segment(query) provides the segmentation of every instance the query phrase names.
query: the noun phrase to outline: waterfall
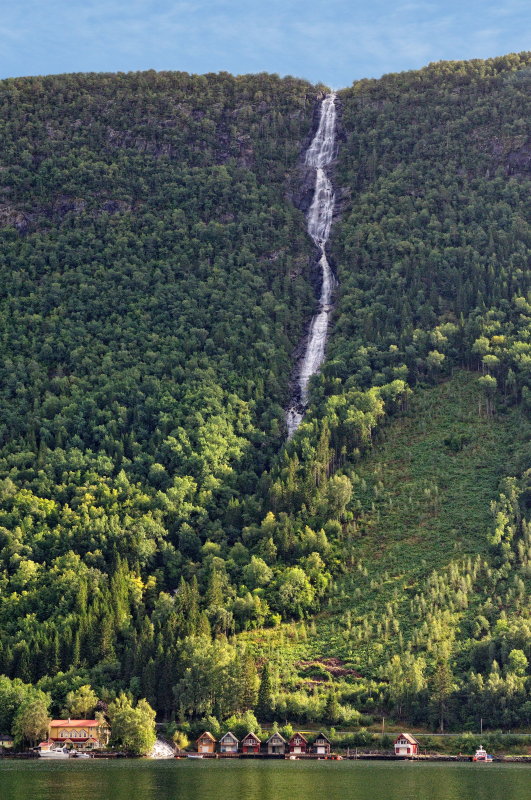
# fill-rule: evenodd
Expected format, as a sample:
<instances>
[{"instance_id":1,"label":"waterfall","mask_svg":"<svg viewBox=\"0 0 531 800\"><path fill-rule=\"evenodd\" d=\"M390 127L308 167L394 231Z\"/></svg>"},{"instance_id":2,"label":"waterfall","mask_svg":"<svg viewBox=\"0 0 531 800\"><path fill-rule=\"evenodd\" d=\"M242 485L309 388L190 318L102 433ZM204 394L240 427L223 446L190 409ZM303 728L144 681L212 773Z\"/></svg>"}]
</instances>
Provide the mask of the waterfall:
<instances>
[{"instance_id":1,"label":"waterfall","mask_svg":"<svg viewBox=\"0 0 531 800\"><path fill-rule=\"evenodd\" d=\"M319 260L322 276L321 292L318 311L311 321L305 352L298 371L297 380L297 393L286 415L288 438L291 438L299 426L308 403L308 384L310 379L319 369L324 359L333 288L335 282L326 254L326 244L328 240L334 211L334 195L332 185L325 168L332 162L335 154L335 123L336 117L335 94L330 94L322 102L318 129L305 155L305 165L315 169L315 185L313 197L307 216L307 230L318 249L320 254Z\"/></svg>"},{"instance_id":2,"label":"waterfall","mask_svg":"<svg viewBox=\"0 0 531 800\"><path fill-rule=\"evenodd\" d=\"M175 754L175 748L171 746L168 742L158 737L157 737L156 741L148 758L159 759L174 758Z\"/></svg>"}]
</instances>

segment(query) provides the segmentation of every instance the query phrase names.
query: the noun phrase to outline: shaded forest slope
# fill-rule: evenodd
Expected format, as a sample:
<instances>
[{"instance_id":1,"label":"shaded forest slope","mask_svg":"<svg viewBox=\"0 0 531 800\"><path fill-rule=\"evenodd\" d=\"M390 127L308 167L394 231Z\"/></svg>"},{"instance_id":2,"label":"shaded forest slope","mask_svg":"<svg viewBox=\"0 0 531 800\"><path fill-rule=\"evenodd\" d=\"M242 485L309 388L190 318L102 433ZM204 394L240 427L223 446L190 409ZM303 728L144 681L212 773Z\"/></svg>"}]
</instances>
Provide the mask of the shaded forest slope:
<instances>
[{"instance_id":1,"label":"shaded forest slope","mask_svg":"<svg viewBox=\"0 0 531 800\"><path fill-rule=\"evenodd\" d=\"M253 497L261 473L282 442L292 356L314 302L304 217L287 198L305 143L310 140L321 89L298 80L265 75L241 77L154 72L123 75L80 75L6 80L0 86L2 152L0 175L0 327L3 353L0 398L1 550L0 669L29 681L70 668L106 665L106 682L134 678L145 688L144 667L153 675L157 634L150 620L161 591L176 593L181 580L190 583L191 596L180 595L181 610L163 635L164 647L197 630L230 631L257 615L262 621L270 613L259 597L240 601L240 623L231 608L246 560L245 548L227 571L224 558L241 537L242 524L260 519L260 503ZM137 645L144 626L145 652ZM212 613L201 617L206 597ZM220 595L230 585L228 604Z\"/></svg>"}]
</instances>

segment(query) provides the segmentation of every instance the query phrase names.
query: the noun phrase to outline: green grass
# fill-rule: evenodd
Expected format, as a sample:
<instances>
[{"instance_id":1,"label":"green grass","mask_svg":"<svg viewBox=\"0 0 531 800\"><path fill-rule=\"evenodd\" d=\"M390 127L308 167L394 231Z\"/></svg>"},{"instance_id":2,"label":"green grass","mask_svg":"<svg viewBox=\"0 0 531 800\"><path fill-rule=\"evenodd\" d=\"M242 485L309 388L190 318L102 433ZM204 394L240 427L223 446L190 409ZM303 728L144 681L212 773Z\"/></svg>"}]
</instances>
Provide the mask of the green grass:
<instances>
[{"instance_id":1,"label":"green grass","mask_svg":"<svg viewBox=\"0 0 531 800\"><path fill-rule=\"evenodd\" d=\"M362 500L365 513L361 526L363 533L357 550L370 572L380 575L385 569L395 576L404 573L413 580L446 564L456 553L473 554L485 552L487 531L491 523L490 502L496 497L499 480L506 475L514 445L521 435L522 415L516 410L489 418L478 415L477 375L459 372L450 380L436 387L419 391L415 394L408 414L392 422L384 432L383 439L357 471L367 484ZM455 452L448 443L460 436L463 448ZM375 503L375 513L369 510L369 503Z\"/></svg>"}]
</instances>

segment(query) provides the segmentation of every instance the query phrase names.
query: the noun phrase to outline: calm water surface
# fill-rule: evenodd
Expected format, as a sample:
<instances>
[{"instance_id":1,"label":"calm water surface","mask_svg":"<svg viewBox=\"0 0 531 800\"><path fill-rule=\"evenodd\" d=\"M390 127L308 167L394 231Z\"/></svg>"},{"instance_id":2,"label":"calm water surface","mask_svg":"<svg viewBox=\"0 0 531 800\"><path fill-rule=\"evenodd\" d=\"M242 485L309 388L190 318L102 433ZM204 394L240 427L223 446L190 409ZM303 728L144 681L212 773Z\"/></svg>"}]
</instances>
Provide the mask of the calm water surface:
<instances>
[{"instance_id":1,"label":"calm water surface","mask_svg":"<svg viewBox=\"0 0 531 800\"><path fill-rule=\"evenodd\" d=\"M482 764L422 764L410 762L322 762L256 761L252 763L240 761L150 761L24 762L0 760L0 800L127 800L531 800L531 768L525 765Z\"/></svg>"}]
</instances>

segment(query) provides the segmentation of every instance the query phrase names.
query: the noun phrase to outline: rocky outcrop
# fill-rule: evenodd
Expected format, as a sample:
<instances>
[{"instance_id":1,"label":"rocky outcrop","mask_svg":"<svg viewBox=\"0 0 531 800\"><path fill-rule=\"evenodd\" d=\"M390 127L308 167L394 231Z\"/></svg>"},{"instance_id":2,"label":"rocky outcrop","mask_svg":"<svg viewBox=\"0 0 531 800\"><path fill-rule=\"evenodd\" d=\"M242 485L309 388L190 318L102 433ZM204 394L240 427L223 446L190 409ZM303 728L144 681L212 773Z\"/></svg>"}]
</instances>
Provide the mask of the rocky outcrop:
<instances>
[{"instance_id":1,"label":"rocky outcrop","mask_svg":"<svg viewBox=\"0 0 531 800\"><path fill-rule=\"evenodd\" d=\"M65 216L70 213L79 214L86 210L87 202L82 198L71 197L64 195L60 195L54 202L52 209L53 213L57 214L61 217Z\"/></svg>"},{"instance_id":2,"label":"rocky outcrop","mask_svg":"<svg viewBox=\"0 0 531 800\"><path fill-rule=\"evenodd\" d=\"M31 221L29 216L11 205L7 204L0 204L0 227L14 227L20 232L24 232L28 227Z\"/></svg>"},{"instance_id":3,"label":"rocky outcrop","mask_svg":"<svg viewBox=\"0 0 531 800\"><path fill-rule=\"evenodd\" d=\"M508 137L483 137L477 133L476 137L481 151L488 155L493 167L488 169L487 177L501 168L507 176L526 177L531 173L531 142L522 136Z\"/></svg>"},{"instance_id":4,"label":"rocky outcrop","mask_svg":"<svg viewBox=\"0 0 531 800\"><path fill-rule=\"evenodd\" d=\"M83 213L88 213L95 217L105 213L112 215L132 212L132 204L121 199L109 198L96 203L83 198L58 195L49 206L36 207L30 211L23 211L10 204L4 203L0 205L0 228L14 227L21 234L33 229L38 229L41 219L60 221L68 215L79 215Z\"/></svg>"},{"instance_id":5,"label":"rocky outcrop","mask_svg":"<svg viewBox=\"0 0 531 800\"><path fill-rule=\"evenodd\" d=\"M507 175L527 175L531 173L531 142L528 142L521 147L506 154L504 161Z\"/></svg>"}]
</instances>

